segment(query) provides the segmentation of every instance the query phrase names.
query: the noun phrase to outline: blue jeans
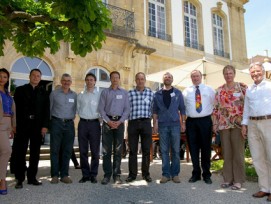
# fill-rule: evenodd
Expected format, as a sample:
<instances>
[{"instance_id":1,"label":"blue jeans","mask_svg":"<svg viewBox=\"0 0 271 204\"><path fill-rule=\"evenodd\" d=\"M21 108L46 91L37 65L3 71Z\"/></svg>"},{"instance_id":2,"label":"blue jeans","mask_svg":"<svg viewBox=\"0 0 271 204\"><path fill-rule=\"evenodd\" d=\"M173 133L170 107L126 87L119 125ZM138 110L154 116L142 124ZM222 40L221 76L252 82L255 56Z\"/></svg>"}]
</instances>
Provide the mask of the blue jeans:
<instances>
[{"instance_id":1,"label":"blue jeans","mask_svg":"<svg viewBox=\"0 0 271 204\"><path fill-rule=\"evenodd\" d=\"M60 177L62 178L68 176L69 176L69 163L72 153L74 141L75 134L74 123L73 121L65 122L62 121L57 119L52 118L51 125L50 143L51 165L51 177L59 177L59 171L60 173ZM61 159L61 165L60 167L59 159Z\"/></svg>"},{"instance_id":2,"label":"blue jeans","mask_svg":"<svg viewBox=\"0 0 271 204\"><path fill-rule=\"evenodd\" d=\"M162 176L164 176L168 178L173 177L178 175L180 171L180 126L164 126L166 127L157 126L160 128L158 129L160 141L160 146L162 157ZM170 160L169 152L171 149L171 163Z\"/></svg>"}]
</instances>

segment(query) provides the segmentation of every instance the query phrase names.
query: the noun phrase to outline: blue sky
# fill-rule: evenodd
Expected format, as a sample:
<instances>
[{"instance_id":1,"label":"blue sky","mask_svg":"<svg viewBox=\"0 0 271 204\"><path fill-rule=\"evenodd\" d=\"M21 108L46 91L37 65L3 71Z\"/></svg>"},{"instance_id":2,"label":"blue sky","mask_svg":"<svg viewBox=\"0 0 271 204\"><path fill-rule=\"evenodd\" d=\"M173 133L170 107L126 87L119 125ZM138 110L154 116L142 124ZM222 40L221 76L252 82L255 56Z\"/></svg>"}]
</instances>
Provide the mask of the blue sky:
<instances>
[{"instance_id":1,"label":"blue sky","mask_svg":"<svg viewBox=\"0 0 271 204\"><path fill-rule=\"evenodd\" d=\"M268 50L268 55L270 58L271 54L271 0L249 0L249 2L243 7L246 9L245 16L246 41L247 43L247 53L249 59L253 56L260 55L266 55L264 51L264 50Z\"/></svg>"}]
</instances>

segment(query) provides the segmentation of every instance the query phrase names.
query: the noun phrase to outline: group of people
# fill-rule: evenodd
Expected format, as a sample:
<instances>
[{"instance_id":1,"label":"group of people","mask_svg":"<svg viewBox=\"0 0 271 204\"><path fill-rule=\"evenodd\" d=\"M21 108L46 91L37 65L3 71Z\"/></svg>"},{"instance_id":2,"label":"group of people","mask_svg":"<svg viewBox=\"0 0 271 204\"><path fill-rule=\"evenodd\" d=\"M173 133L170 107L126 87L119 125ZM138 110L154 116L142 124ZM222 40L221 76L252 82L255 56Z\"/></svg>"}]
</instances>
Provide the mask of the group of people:
<instances>
[{"instance_id":1,"label":"group of people","mask_svg":"<svg viewBox=\"0 0 271 204\"><path fill-rule=\"evenodd\" d=\"M271 142L267 134L271 119L271 83L264 81L264 68L261 63L255 63L250 66L250 74L255 83L249 88L245 84L234 81L235 75L235 68L230 65L224 66L223 73L226 82L216 90L202 83L202 73L198 70L191 71L192 86L186 88L183 92L172 86L173 78L172 74L167 72L163 76L164 87L155 93L145 86L146 78L144 73L140 72L135 75L136 87L128 92L120 87L120 73L116 71L110 73L111 86L99 92L95 89L96 76L89 72L85 77L85 90L78 94L71 90L72 79L69 74L63 74L61 80L61 87L51 92L50 96L39 83L41 79L41 71L37 69L30 70L30 83L16 88L13 100L8 91L9 73L5 68L0 69L0 91L1 95L0 106L0 194L7 194L7 187L5 179L8 161L12 152L12 156L15 167L16 188L22 188L26 172L28 184L42 185L36 178L37 174L41 141L50 126L51 183L55 184L59 182L72 183L69 173L69 163L72 153L75 134L74 120L77 112L80 119L78 126L78 136L82 177L79 182L84 183L88 181L97 183L100 141L102 135L103 168L104 176L101 183L105 185L109 183L112 177L115 184L121 184L121 163L124 133L124 122L128 120L129 172L126 182L131 182L137 179L138 171L137 155L139 138L141 142L142 156L142 178L148 182L152 181L149 170L150 164L150 149L152 145L152 134L159 134L159 138L162 161L162 176L159 183L166 183L171 180L176 183L180 183L180 132L186 132L193 166L192 175L188 182L193 183L203 179L206 184L212 184L210 168L212 133L220 134L224 159L222 188L240 189L245 181L244 150L245 146L245 139L248 137L252 157L259 179L260 191L252 195L257 198L267 196L271 202L271 151L269 147ZM26 167L25 155L30 141L30 153L29 166ZM15 134L12 151L8 139ZM91 165L88 160L89 148L91 152Z\"/></svg>"}]
</instances>

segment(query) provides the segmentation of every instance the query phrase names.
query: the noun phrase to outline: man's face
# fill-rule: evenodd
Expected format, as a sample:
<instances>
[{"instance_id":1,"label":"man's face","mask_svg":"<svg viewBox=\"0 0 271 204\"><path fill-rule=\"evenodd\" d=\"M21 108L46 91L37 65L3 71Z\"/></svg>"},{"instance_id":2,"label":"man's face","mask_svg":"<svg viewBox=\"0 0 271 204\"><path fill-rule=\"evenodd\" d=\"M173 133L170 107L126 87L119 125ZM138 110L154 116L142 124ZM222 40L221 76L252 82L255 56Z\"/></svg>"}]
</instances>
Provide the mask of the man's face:
<instances>
[{"instance_id":1,"label":"man's face","mask_svg":"<svg viewBox=\"0 0 271 204\"><path fill-rule=\"evenodd\" d=\"M112 73L110 80L112 85L118 86L120 82L120 78L118 74L114 73L113 75Z\"/></svg>"},{"instance_id":2,"label":"man's face","mask_svg":"<svg viewBox=\"0 0 271 204\"><path fill-rule=\"evenodd\" d=\"M41 75L39 71L33 71L29 77L30 81L30 84L37 86L41 80Z\"/></svg>"},{"instance_id":3,"label":"man's face","mask_svg":"<svg viewBox=\"0 0 271 204\"><path fill-rule=\"evenodd\" d=\"M202 81L202 75L198 72L200 71L193 71L191 74L191 78L192 82L195 86L199 85Z\"/></svg>"},{"instance_id":4,"label":"man's face","mask_svg":"<svg viewBox=\"0 0 271 204\"><path fill-rule=\"evenodd\" d=\"M145 85L146 80L143 74L139 74L136 76L135 83L136 81L136 86L139 88L144 88L145 86Z\"/></svg>"},{"instance_id":5,"label":"man's face","mask_svg":"<svg viewBox=\"0 0 271 204\"><path fill-rule=\"evenodd\" d=\"M89 89L95 87L95 82L96 84L95 78L91 76L87 76L89 77L86 77L85 81L87 89Z\"/></svg>"},{"instance_id":6,"label":"man's face","mask_svg":"<svg viewBox=\"0 0 271 204\"><path fill-rule=\"evenodd\" d=\"M163 77L163 82L165 86L171 86L172 82L173 82L173 78L171 74L165 74Z\"/></svg>"},{"instance_id":7,"label":"man's face","mask_svg":"<svg viewBox=\"0 0 271 204\"><path fill-rule=\"evenodd\" d=\"M71 77L63 77L61 80L62 88L65 89L69 89L72 83L72 81Z\"/></svg>"},{"instance_id":8,"label":"man's face","mask_svg":"<svg viewBox=\"0 0 271 204\"><path fill-rule=\"evenodd\" d=\"M256 65L255 65L251 68L250 69L250 73L251 77L256 85L257 84L258 84L263 80L264 76L264 70L260 67L262 66Z\"/></svg>"}]
</instances>

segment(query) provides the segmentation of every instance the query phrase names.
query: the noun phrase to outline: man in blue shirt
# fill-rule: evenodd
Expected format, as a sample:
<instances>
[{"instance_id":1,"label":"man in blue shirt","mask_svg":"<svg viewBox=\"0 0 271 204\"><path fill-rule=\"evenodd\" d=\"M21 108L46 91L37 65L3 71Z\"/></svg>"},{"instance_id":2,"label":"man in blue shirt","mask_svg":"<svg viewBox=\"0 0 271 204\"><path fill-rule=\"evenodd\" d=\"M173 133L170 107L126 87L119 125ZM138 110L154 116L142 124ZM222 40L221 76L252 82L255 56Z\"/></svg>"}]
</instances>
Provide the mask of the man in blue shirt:
<instances>
[{"instance_id":1,"label":"man in blue shirt","mask_svg":"<svg viewBox=\"0 0 271 204\"><path fill-rule=\"evenodd\" d=\"M51 161L51 175L52 179L50 183L55 184L59 182L59 176L61 177L60 181L67 184L72 183L72 181L69 176L69 161L71 157L75 135L74 120L76 112L76 106L77 94L70 89L72 82L71 76L66 73L62 75L61 82L61 88L54 90L50 95L50 99L51 123L50 147ZM61 159L61 165L59 165L59 159Z\"/></svg>"},{"instance_id":2,"label":"man in blue shirt","mask_svg":"<svg viewBox=\"0 0 271 204\"><path fill-rule=\"evenodd\" d=\"M108 184L113 173L113 177L115 184L121 184L122 182L120 177L121 171L120 167L121 165L121 160L122 148L124 133L124 121L128 118L130 111L128 96L128 92L125 90L119 87L120 79L120 72L114 71L110 73L111 86L108 88L102 91L98 107L98 110L103 120L103 125L102 130L103 134L102 138L103 152L103 162L104 178L101 183L104 185ZM111 160L112 150L112 146L114 147L113 152L113 166Z\"/></svg>"},{"instance_id":3,"label":"man in blue shirt","mask_svg":"<svg viewBox=\"0 0 271 204\"><path fill-rule=\"evenodd\" d=\"M129 117L128 128L128 141L130 150L129 153L129 174L126 180L127 182L131 182L136 179L137 175L137 151L138 149L139 135L141 140L142 156L142 178L148 182L152 181L149 171L150 159L150 149L152 142L152 133L151 120L152 112L153 98L154 94L149 88L145 87L146 78L144 73L140 72L135 75L136 88L129 91L129 96L130 108L131 112Z\"/></svg>"},{"instance_id":4,"label":"man in blue shirt","mask_svg":"<svg viewBox=\"0 0 271 204\"><path fill-rule=\"evenodd\" d=\"M173 78L172 74L168 73L163 74L163 79L164 87L160 90L156 92L154 97L153 114L153 128L154 133L159 133L160 145L161 152L162 156L162 177L159 183L166 183L172 178L173 182L180 183L180 180L178 175L180 171L180 141L181 127L183 132L185 129L182 118L186 117L185 116L185 109L183 97L181 91L173 87L172 86ZM171 164L170 162L169 151L171 148Z\"/></svg>"}]
</instances>

